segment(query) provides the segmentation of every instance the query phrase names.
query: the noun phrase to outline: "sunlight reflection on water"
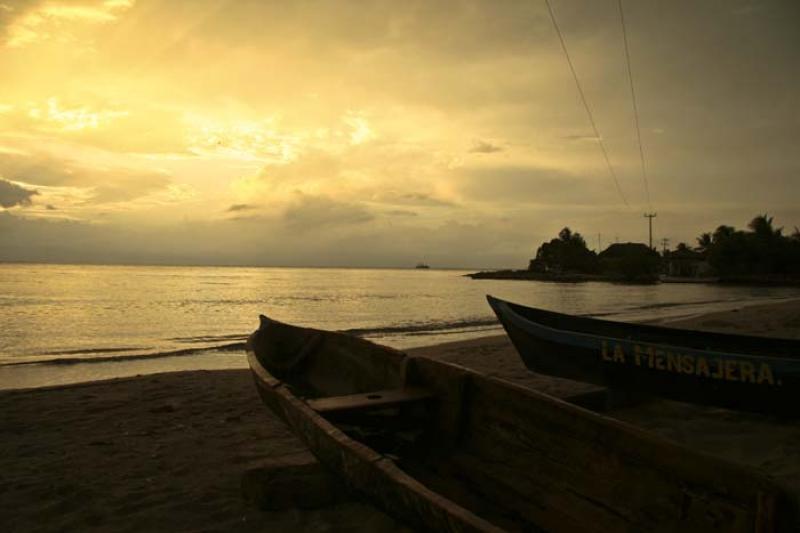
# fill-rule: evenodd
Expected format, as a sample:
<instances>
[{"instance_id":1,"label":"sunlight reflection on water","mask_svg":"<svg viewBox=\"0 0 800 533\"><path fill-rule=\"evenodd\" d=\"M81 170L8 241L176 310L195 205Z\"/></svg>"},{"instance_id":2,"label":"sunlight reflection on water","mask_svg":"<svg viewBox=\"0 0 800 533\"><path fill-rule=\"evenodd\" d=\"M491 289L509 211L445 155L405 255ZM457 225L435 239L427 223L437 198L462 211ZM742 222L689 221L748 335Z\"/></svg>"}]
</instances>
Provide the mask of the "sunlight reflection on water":
<instances>
[{"instance_id":1,"label":"sunlight reflection on water","mask_svg":"<svg viewBox=\"0 0 800 533\"><path fill-rule=\"evenodd\" d=\"M282 321L333 330L358 329L369 338L402 348L501 332L485 300L486 293L528 305L578 314L616 314L619 318L629 320L689 314L735 306L743 301L800 296L800 289L734 287L710 285L619 285L603 283L572 284L501 280L472 280L463 276L467 271L447 270L114 266L0 264L0 365L25 360L110 357L202 348L239 342L258 325L258 315L263 313ZM213 356L196 354L180 358L180 365L207 363ZM150 369L165 363L144 360L134 364ZM228 360L212 364L231 364Z\"/></svg>"}]
</instances>

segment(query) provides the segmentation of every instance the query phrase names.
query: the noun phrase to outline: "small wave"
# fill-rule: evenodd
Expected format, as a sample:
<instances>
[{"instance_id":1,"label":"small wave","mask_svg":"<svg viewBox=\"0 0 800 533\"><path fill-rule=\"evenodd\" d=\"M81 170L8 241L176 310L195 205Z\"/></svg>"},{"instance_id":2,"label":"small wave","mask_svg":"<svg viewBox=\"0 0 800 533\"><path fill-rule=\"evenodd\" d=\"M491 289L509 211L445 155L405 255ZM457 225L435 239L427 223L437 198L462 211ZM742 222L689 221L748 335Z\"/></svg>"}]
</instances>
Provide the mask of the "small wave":
<instances>
[{"instance_id":1,"label":"small wave","mask_svg":"<svg viewBox=\"0 0 800 533\"><path fill-rule=\"evenodd\" d=\"M170 338L166 340L181 343L215 342L223 341L234 340L244 341L247 337L247 334L227 334L225 335L213 335L201 336L179 337Z\"/></svg>"},{"instance_id":2,"label":"small wave","mask_svg":"<svg viewBox=\"0 0 800 533\"><path fill-rule=\"evenodd\" d=\"M408 333L402 336L407 337L441 336L448 335L462 335L467 333L488 332L497 329L502 329L502 326L498 321L493 324L471 328L460 328L452 330L432 330L413 332Z\"/></svg>"},{"instance_id":3,"label":"small wave","mask_svg":"<svg viewBox=\"0 0 800 533\"><path fill-rule=\"evenodd\" d=\"M369 336L393 334L405 334L434 333L449 330L459 330L484 327L495 326L499 325L497 319L493 317L491 318L470 319L448 322L436 322L367 328L356 328L340 330L340 332L358 336Z\"/></svg>"},{"instance_id":4,"label":"small wave","mask_svg":"<svg viewBox=\"0 0 800 533\"><path fill-rule=\"evenodd\" d=\"M664 302L649 304L644 304L628 308L631 310L642 310L657 309L677 307L683 307L697 305L706 305L732 301L727 299L716 299L714 300L693 301L681 302Z\"/></svg>"},{"instance_id":5,"label":"small wave","mask_svg":"<svg viewBox=\"0 0 800 533\"><path fill-rule=\"evenodd\" d=\"M75 357L67 358L65 357L49 359L18 361L3 363L3 366L46 365L69 365L85 363L101 363L163 358L168 357L172 357L189 356L201 353L217 351L223 352L230 351L241 351L245 349L245 342L236 342L227 344L158 352L121 355L94 357Z\"/></svg>"},{"instance_id":6,"label":"small wave","mask_svg":"<svg viewBox=\"0 0 800 533\"><path fill-rule=\"evenodd\" d=\"M173 342L192 344L204 344L200 346L164 351L143 351L147 349L127 347L75 349L44 352L44 356L65 355L75 355L80 357L31 358L23 361L15 361L3 362L2 366L45 365L70 365L86 363L102 363L154 359L170 357L190 356L196 354L211 352L244 351L246 335L238 334L208 336L177 337L168 339ZM501 326L495 318L480 318L443 322L434 322L365 328L355 328L339 330L339 332L361 337L375 337L398 336L415 337L419 336L476 332ZM115 354L98 356L94 354ZM238 342L223 342L233 340ZM141 353L129 353L138 351Z\"/></svg>"},{"instance_id":7,"label":"small wave","mask_svg":"<svg viewBox=\"0 0 800 533\"><path fill-rule=\"evenodd\" d=\"M141 347L112 347L108 348L87 348L81 349L57 350L41 352L44 355L70 355L87 354L104 353L127 352L141 350Z\"/></svg>"}]
</instances>

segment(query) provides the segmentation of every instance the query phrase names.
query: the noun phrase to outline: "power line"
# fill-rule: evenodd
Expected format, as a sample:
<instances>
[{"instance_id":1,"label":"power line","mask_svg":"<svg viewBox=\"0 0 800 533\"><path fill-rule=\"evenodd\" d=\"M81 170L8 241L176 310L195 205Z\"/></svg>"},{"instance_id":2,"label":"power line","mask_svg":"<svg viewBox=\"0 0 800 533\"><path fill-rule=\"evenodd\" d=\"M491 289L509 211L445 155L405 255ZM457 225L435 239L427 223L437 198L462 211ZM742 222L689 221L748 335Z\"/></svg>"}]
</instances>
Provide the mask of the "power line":
<instances>
[{"instance_id":1,"label":"power line","mask_svg":"<svg viewBox=\"0 0 800 533\"><path fill-rule=\"evenodd\" d=\"M557 22L549 0L545 0L551 20L558 37L577 88L579 95L587 114L590 123L596 139L597 139L610 174L615 184L617 190L624 204L629 207L629 204L624 194L612 165L602 138L599 133L592 113L587 101L583 90L571 59L562 34Z\"/></svg>"},{"instance_id":2,"label":"power line","mask_svg":"<svg viewBox=\"0 0 800 533\"><path fill-rule=\"evenodd\" d=\"M642 174L648 207L652 209L649 187L642 141L640 127L639 115L633 79L632 72L624 13L622 4L622 0L618 0L618 4L622 30L627 69L633 110L634 114Z\"/></svg>"}]
</instances>

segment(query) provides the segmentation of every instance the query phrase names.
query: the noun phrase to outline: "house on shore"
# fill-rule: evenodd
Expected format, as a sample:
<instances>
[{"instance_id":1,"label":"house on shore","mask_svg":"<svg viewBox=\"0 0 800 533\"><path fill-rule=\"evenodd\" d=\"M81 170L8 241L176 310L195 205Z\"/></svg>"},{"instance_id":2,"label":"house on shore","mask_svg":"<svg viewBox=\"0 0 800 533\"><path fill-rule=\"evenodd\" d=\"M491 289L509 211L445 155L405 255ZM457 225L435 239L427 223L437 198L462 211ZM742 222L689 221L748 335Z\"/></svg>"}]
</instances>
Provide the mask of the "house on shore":
<instances>
[{"instance_id":1,"label":"house on shore","mask_svg":"<svg viewBox=\"0 0 800 533\"><path fill-rule=\"evenodd\" d=\"M654 281L660 272L661 260L659 254L644 244L628 242L628 243L614 243L597 255L602 273L610 277L641 281Z\"/></svg>"},{"instance_id":2,"label":"house on shore","mask_svg":"<svg viewBox=\"0 0 800 533\"><path fill-rule=\"evenodd\" d=\"M686 246L680 246L675 251L666 251L664 255L664 274L669 277L678 278L707 278L713 275L712 269L708 261L705 253L693 250Z\"/></svg>"}]
</instances>

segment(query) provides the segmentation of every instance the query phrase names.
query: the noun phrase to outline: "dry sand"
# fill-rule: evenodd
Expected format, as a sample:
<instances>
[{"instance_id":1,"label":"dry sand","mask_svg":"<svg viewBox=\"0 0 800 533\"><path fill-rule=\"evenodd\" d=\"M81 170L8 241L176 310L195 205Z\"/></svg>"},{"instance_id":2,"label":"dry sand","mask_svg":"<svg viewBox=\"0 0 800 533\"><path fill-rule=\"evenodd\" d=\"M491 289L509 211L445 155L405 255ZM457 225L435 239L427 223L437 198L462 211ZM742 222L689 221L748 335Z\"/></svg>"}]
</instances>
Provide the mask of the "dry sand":
<instances>
[{"instance_id":1,"label":"dry sand","mask_svg":"<svg viewBox=\"0 0 800 533\"><path fill-rule=\"evenodd\" d=\"M0 393L0 521L3 531L178 531L402 531L407 529L371 506L355 498L320 509L264 512L250 507L242 500L239 487L242 473L269 460L302 461L311 457L302 444L260 403L247 371L231 370L170 373L78 385ZM665 401L612 412L614 416L708 452L756 467L800 489L800 425L756 416ZM411 350L413 354L431 356L454 362L561 397L591 389L588 385L531 374L524 367L504 335ZM800 300L685 319L675 326L800 338Z\"/></svg>"}]
</instances>

